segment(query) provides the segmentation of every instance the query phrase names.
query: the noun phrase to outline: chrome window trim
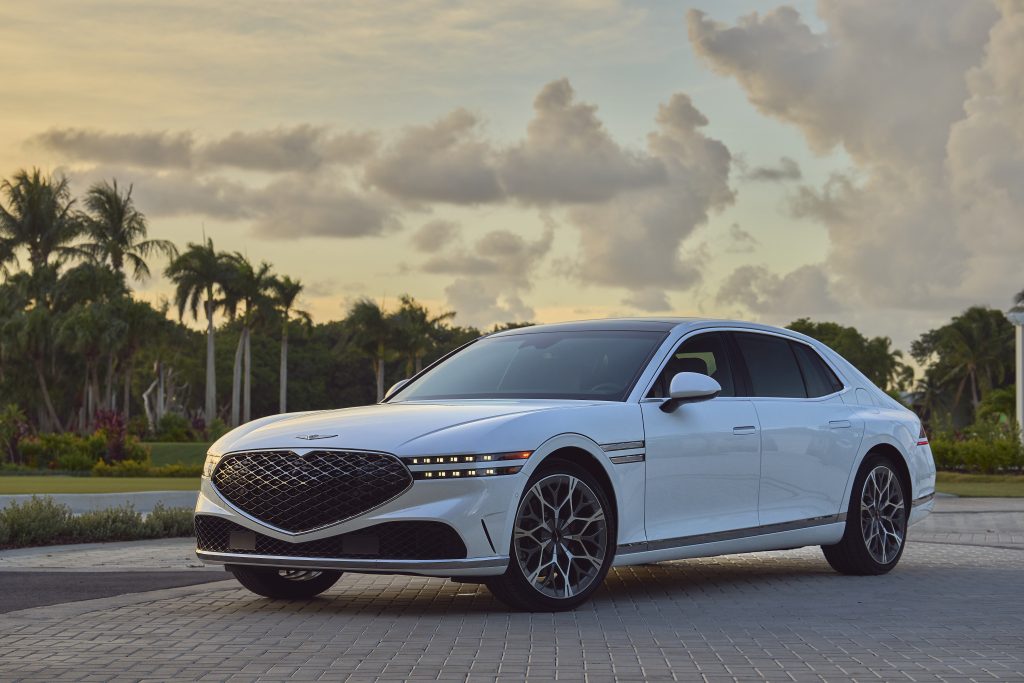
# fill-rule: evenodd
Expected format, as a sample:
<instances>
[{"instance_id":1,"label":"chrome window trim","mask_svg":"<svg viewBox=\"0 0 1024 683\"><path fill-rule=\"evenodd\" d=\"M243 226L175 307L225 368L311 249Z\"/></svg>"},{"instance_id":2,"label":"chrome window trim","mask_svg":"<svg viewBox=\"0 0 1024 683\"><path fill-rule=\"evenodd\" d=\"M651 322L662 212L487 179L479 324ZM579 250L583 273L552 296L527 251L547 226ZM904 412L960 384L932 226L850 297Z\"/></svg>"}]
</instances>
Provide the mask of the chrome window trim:
<instances>
[{"instance_id":1,"label":"chrome window trim","mask_svg":"<svg viewBox=\"0 0 1024 683\"><path fill-rule=\"evenodd\" d=\"M826 395L814 397L735 396L731 397L717 397L713 400L726 400L730 399L755 400L810 401L816 401L823 402L838 396L850 389L851 384L827 356L816 349L814 345L800 338L776 331L734 326L709 326L686 330L670 347L662 360L658 363L657 370L648 382L646 387L640 395L639 402L650 401L657 401L661 402L667 399L647 397L661 373L667 365L675 349L685 342L699 334L717 332L734 332L758 334L777 337L809 347L832 371L843 385L841 389Z\"/></svg>"}]
</instances>

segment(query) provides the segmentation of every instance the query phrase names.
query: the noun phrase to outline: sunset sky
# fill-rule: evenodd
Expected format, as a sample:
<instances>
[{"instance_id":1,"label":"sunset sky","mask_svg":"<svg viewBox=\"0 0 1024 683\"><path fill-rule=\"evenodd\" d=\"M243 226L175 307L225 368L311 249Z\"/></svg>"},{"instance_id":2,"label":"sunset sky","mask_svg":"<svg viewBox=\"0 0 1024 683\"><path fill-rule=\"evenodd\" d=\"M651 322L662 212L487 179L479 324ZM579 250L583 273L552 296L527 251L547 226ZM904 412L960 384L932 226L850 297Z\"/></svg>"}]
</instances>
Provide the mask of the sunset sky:
<instances>
[{"instance_id":1,"label":"sunset sky","mask_svg":"<svg viewBox=\"0 0 1024 683\"><path fill-rule=\"evenodd\" d=\"M437 309L454 308L463 324L655 314L737 317L784 324L797 317L838 320L894 339L899 347L973 302L1007 308L1024 285L1024 16L1023 3L974 0L767 2L618 2L614 0L356 3L51 1L0 6L0 58L6 66L0 110L0 175L33 166L69 174L78 192L100 177L132 183L153 235L184 244L210 235L219 249L239 250L307 283L304 305L319 321L338 317L360 295L391 303L407 292ZM159 276L137 289L154 300L170 290Z\"/></svg>"}]
</instances>

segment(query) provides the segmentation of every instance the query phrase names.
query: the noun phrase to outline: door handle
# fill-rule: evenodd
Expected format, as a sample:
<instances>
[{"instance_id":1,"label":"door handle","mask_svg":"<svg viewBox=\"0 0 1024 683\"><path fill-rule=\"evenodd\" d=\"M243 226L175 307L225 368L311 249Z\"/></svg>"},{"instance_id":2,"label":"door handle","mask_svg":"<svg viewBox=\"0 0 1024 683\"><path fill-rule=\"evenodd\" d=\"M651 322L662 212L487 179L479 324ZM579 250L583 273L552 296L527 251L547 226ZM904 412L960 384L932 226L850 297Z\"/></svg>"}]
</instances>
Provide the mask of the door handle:
<instances>
[{"instance_id":1,"label":"door handle","mask_svg":"<svg viewBox=\"0 0 1024 683\"><path fill-rule=\"evenodd\" d=\"M747 425L745 426L740 426L734 427L732 431L734 435L741 435L752 434L756 432L757 430L756 426L752 425Z\"/></svg>"},{"instance_id":2,"label":"door handle","mask_svg":"<svg viewBox=\"0 0 1024 683\"><path fill-rule=\"evenodd\" d=\"M850 428L853 426L849 420L829 420L829 427L832 429Z\"/></svg>"}]
</instances>

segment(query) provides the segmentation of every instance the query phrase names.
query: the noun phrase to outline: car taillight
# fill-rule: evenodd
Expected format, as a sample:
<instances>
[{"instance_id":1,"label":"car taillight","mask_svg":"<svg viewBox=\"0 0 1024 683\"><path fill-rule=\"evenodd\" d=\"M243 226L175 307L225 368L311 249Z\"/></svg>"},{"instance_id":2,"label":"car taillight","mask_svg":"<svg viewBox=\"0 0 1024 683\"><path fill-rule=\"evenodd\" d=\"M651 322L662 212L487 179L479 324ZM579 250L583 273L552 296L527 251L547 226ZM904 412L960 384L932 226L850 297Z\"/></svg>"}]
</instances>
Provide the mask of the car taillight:
<instances>
[{"instance_id":1,"label":"car taillight","mask_svg":"<svg viewBox=\"0 0 1024 683\"><path fill-rule=\"evenodd\" d=\"M929 441L925 430L923 424L920 429L919 435L917 443L918 446L928 445Z\"/></svg>"}]
</instances>

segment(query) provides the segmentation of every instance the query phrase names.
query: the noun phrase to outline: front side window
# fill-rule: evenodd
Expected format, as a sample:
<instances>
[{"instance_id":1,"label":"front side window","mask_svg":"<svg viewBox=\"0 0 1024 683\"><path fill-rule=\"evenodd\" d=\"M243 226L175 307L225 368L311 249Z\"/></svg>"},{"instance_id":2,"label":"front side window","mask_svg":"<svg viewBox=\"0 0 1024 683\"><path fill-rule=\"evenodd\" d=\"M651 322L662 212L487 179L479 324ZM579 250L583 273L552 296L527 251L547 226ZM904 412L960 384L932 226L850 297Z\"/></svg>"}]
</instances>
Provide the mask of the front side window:
<instances>
[{"instance_id":1,"label":"front side window","mask_svg":"<svg viewBox=\"0 0 1024 683\"><path fill-rule=\"evenodd\" d=\"M806 398L807 394L802 375L790 343L785 338L753 333L735 333L734 337L748 372L750 380L752 397Z\"/></svg>"},{"instance_id":2,"label":"front side window","mask_svg":"<svg viewBox=\"0 0 1024 683\"><path fill-rule=\"evenodd\" d=\"M683 341L673 354L648 394L648 398L667 398L672 377L681 372L694 372L707 375L718 381L722 388L721 396L728 397L735 396L735 386L724 336L720 333L704 333Z\"/></svg>"},{"instance_id":3,"label":"front side window","mask_svg":"<svg viewBox=\"0 0 1024 683\"><path fill-rule=\"evenodd\" d=\"M445 360L399 391L389 402L458 399L565 399L624 401L635 381L665 337L665 333L644 331L589 331L527 332L481 339Z\"/></svg>"}]
</instances>

